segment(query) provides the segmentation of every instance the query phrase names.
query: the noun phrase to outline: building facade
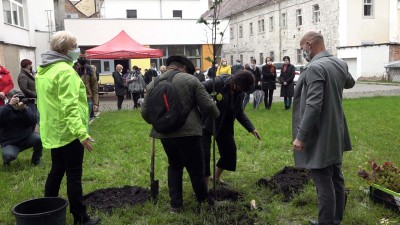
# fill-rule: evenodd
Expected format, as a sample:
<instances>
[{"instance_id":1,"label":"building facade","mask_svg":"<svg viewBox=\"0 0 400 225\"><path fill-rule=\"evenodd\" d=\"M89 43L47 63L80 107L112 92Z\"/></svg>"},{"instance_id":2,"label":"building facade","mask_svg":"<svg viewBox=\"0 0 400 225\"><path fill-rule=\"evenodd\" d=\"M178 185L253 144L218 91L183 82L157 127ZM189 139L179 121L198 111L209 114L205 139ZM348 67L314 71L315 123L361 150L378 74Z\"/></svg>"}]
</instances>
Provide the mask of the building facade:
<instances>
[{"instance_id":1,"label":"building facade","mask_svg":"<svg viewBox=\"0 0 400 225\"><path fill-rule=\"evenodd\" d=\"M398 51L399 47L398 41L399 23L399 8L397 0L359 0L355 1L339 0L254 0L251 1L229 0L222 3L220 13L222 18L229 19L230 44L223 44L222 55L232 63L238 58L243 59L243 62L249 62L252 58L256 59L258 64L263 64L266 57L271 57L276 61L281 61L284 55L290 56L292 64L305 64L299 44L303 34L310 30L318 31L324 35L327 50L348 62L350 71L355 78L370 77L381 77L385 74L384 64L400 59L392 53ZM377 59L368 54L380 56Z\"/></svg>"}]
</instances>

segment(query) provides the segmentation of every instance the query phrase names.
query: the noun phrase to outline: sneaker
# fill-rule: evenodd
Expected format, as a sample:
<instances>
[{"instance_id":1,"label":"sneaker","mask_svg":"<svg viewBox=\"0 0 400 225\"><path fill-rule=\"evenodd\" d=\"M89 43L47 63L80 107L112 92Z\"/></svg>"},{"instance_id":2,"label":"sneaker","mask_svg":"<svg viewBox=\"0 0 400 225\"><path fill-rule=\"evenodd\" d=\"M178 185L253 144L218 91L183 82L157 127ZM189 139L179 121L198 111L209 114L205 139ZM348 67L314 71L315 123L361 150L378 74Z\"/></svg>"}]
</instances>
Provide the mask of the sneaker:
<instances>
[{"instance_id":1,"label":"sneaker","mask_svg":"<svg viewBox=\"0 0 400 225\"><path fill-rule=\"evenodd\" d=\"M171 207L169 212L172 214L178 214L182 212L183 211L183 207L182 206L177 208Z\"/></svg>"}]
</instances>

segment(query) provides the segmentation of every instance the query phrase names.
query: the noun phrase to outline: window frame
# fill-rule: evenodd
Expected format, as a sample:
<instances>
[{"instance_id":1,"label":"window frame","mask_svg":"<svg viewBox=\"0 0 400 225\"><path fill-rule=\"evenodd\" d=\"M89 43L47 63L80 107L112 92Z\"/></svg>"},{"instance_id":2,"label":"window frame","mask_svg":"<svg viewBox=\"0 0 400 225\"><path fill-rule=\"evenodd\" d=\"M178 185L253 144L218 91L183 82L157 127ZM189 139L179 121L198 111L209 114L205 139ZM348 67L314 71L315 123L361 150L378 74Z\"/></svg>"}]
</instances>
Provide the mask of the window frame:
<instances>
[{"instance_id":1,"label":"window frame","mask_svg":"<svg viewBox=\"0 0 400 225\"><path fill-rule=\"evenodd\" d=\"M281 22L282 24L281 25L283 29L286 29L287 27L287 13L285 12L281 14Z\"/></svg>"},{"instance_id":2,"label":"window frame","mask_svg":"<svg viewBox=\"0 0 400 225\"><path fill-rule=\"evenodd\" d=\"M135 9L127 9L126 12L126 18L132 18L137 19L137 10ZM129 17L130 12L131 13L135 13L132 15L134 17Z\"/></svg>"},{"instance_id":3,"label":"window frame","mask_svg":"<svg viewBox=\"0 0 400 225\"><path fill-rule=\"evenodd\" d=\"M312 13L313 17L313 23L316 24L320 22L320 9L319 4L316 4L311 7L313 7L312 9L313 15ZM318 7L317 11L316 8L316 7Z\"/></svg>"},{"instance_id":4,"label":"window frame","mask_svg":"<svg viewBox=\"0 0 400 225\"><path fill-rule=\"evenodd\" d=\"M299 64L303 63L303 55L302 57L303 50L301 49L296 49L296 51L297 55L296 53L297 59L297 64Z\"/></svg>"},{"instance_id":5,"label":"window frame","mask_svg":"<svg viewBox=\"0 0 400 225\"><path fill-rule=\"evenodd\" d=\"M260 58L259 64L263 64L264 62L264 57L263 53L259 53L259 60Z\"/></svg>"},{"instance_id":6,"label":"window frame","mask_svg":"<svg viewBox=\"0 0 400 225\"><path fill-rule=\"evenodd\" d=\"M2 0L2 4L4 2L8 2L9 6L9 11L4 10L4 3L3 5L3 9L4 17L3 15L4 21L4 23L7 24L23 28L27 28L25 26L25 17L26 19L23 1L21 1L22 3L19 2L15 0ZM7 12L9 12L9 15L7 15ZM14 12L14 7L15 9L15 15ZM6 17L9 16L9 18ZM22 19L21 17L22 15Z\"/></svg>"},{"instance_id":7,"label":"window frame","mask_svg":"<svg viewBox=\"0 0 400 225\"><path fill-rule=\"evenodd\" d=\"M274 20L273 16L270 16L269 19L269 31L273 31L274 29Z\"/></svg>"},{"instance_id":8,"label":"window frame","mask_svg":"<svg viewBox=\"0 0 400 225\"><path fill-rule=\"evenodd\" d=\"M230 26L230 39L234 39L234 27L232 26Z\"/></svg>"},{"instance_id":9,"label":"window frame","mask_svg":"<svg viewBox=\"0 0 400 225\"><path fill-rule=\"evenodd\" d=\"M239 25L238 30L239 34L238 35L239 38L243 38L243 25Z\"/></svg>"},{"instance_id":10,"label":"window frame","mask_svg":"<svg viewBox=\"0 0 400 225\"><path fill-rule=\"evenodd\" d=\"M363 18L374 18L374 13L375 9L374 11L375 1L373 0L363 0ZM370 15L366 15L366 7L369 6L370 6ZM370 1L370 3L367 3L367 1Z\"/></svg>"},{"instance_id":11,"label":"window frame","mask_svg":"<svg viewBox=\"0 0 400 225\"><path fill-rule=\"evenodd\" d=\"M302 24L302 11L301 9L297 9L296 12L296 25L297 27L302 26L303 22Z\"/></svg>"},{"instance_id":12,"label":"window frame","mask_svg":"<svg viewBox=\"0 0 400 225\"><path fill-rule=\"evenodd\" d=\"M253 23L251 21L249 24L249 30L250 36L254 35L253 27Z\"/></svg>"}]
</instances>

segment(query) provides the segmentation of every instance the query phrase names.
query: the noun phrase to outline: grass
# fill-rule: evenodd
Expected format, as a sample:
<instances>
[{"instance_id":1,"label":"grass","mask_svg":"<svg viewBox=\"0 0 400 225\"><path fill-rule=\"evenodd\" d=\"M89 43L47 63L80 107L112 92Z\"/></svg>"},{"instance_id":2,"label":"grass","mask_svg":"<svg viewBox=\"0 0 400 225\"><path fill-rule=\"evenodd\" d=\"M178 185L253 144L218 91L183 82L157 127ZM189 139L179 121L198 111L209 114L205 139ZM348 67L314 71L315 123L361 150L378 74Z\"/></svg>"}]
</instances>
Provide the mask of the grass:
<instances>
[{"instance_id":1,"label":"grass","mask_svg":"<svg viewBox=\"0 0 400 225\"><path fill-rule=\"evenodd\" d=\"M253 111L250 104L246 112L263 138L259 142L241 126L236 124L235 133L238 150L238 167L236 172L225 172L222 178L236 190L244 194L244 199L236 203L231 203L215 212L203 210L199 215L195 213L196 203L187 173L184 173L184 213L175 216L169 213L169 200L167 188L167 160L160 142L156 141L156 177L160 182L159 204L154 205L150 202L140 206L117 209L109 216L101 212L91 212L102 218L102 224L114 224L118 225L129 224L141 225L148 224L192 224L196 225L209 224L246 224L244 218L248 217L253 218L256 224L271 224L298 225L307 224L308 219L317 217L317 200L313 183L308 184L302 193L296 196L291 202L283 203L280 196L273 195L269 189L255 186L255 182L261 178L270 177L284 167L293 165L291 145L291 112L283 110L283 103L274 103L270 112L263 109ZM357 176L358 169L368 160L375 159L379 162L392 161L399 166L400 158L400 107L398 107L400 96L394 97L379 97L344 100L343 103L352 138L353 150L344 154L343 170L347 187L350 189L343 225L400 224L400 215L372 202L368 195L368 186L363 179ZM96 141L92 153L86 152L84 163L83 186L85 194L101 188L120 187L127 185L135 185L143 187L149 187L150 180L149 176L150 164L151 140L148 136L150 126L142 120L139 111L122 110L117 112L104 112L90 126L91 134ZM11 212L14 205L26 200L43 196L45 180L51 164L49 151L45 149L40 166L34 167L30 164L31 149L19 154L18 159L12 163L9 169L0 166L0 225L15 224L15 219ZM249 211L245 206L254 198L262 211ZM60 191L60 196L66 198L65 178ZM67 212L67 224L72 224L72 216Z\"/></svg>"}]
</instances>

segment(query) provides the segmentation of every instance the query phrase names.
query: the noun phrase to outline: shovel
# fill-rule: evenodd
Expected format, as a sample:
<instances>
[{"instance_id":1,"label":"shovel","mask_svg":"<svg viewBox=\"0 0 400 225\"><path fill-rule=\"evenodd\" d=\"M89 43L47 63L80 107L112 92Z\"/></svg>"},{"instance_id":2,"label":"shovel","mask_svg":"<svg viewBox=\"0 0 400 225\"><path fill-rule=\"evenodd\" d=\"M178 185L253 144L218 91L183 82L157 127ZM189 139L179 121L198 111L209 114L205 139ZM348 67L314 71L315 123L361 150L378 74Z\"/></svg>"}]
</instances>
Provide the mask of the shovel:
<instances>
[{"instance_id":1,"label":"shovel","mask_svg":"<svg viewBox=\"0 0 400 225\"><path fill-rule=\"evenodd\" d=\"M152 138L152 143L151 160L150 176L151 186L151 196L154 202L154 204L156 204L158 200L159 188L159 180L154 180L155 176L154 172L155 154L155 138Z\"/></svg>"}]
</instances>

